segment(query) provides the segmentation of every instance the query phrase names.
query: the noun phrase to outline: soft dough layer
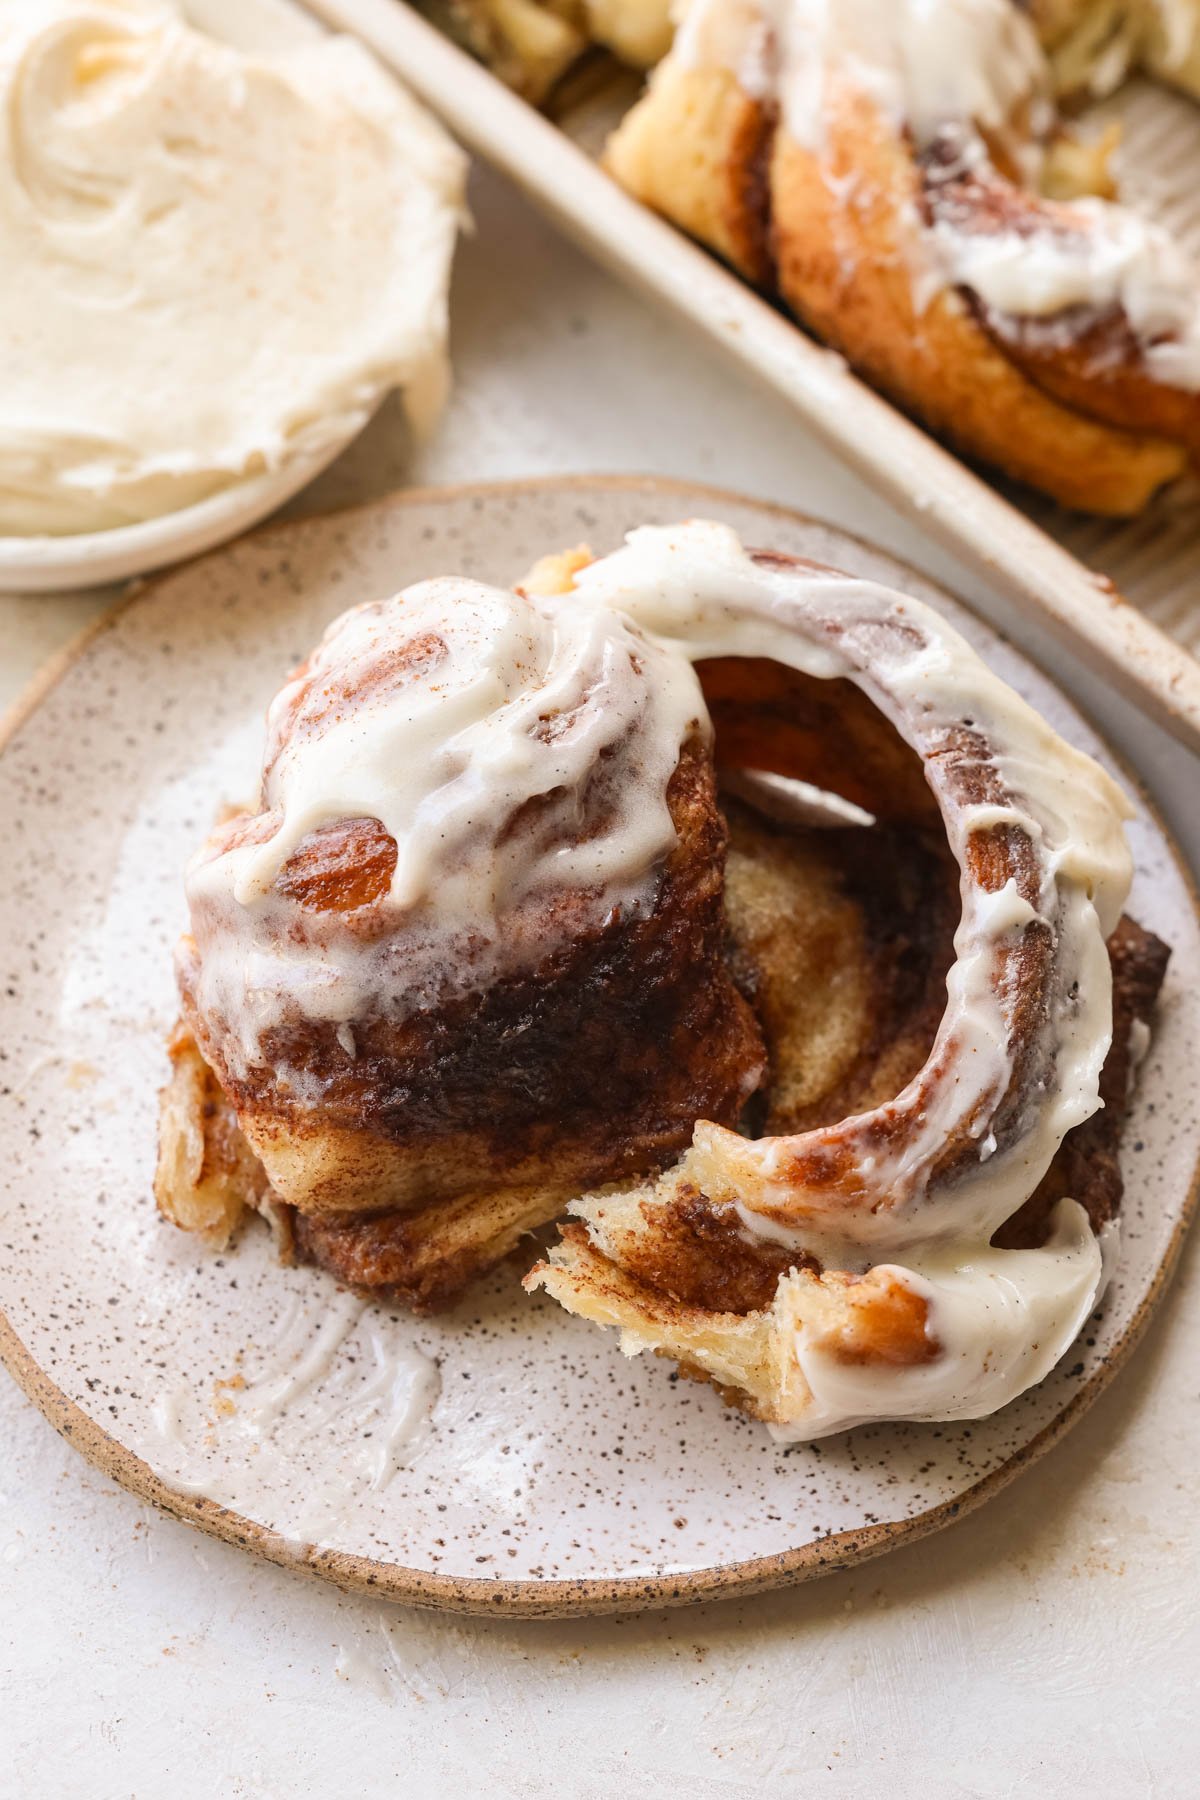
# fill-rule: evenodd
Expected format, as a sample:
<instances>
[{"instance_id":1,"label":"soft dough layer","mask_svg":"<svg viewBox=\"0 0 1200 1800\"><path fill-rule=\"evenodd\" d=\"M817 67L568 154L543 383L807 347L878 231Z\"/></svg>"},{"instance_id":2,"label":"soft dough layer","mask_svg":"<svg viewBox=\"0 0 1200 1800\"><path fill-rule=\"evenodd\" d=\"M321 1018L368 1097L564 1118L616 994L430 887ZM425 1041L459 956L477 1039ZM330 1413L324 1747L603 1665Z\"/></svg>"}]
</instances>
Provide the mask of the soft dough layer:
<instances>
[{"instance_id":1,"label":"soft dough layer","mask_svg":"<svg viewBox=\"0 0 1200 1800\"><path fill-rule=\"evenodd\" d=\"M1124 918L1109 944L1114 974L1114 1040L1102 1074L1104 1110L1068 1134L1037 1191L987 1248L968 1257L934 1246L919 1270L879 1267L858 1276L832 1271L748 1233L728 1203L716 1204L677 1170L643 1190L581 1202L549 1256L526 1279L581 1316L617 1330L627 1356L649 1349L677 1361L685 1374L717 1384L727 1400L771 1424L777 1435L811 1438L870 1417L982 1417L1046 1375L1076 1336L1094 1304L1103 1278L1102 1242L1115 1255L1122 1185L1118 1153L1140 1042L1149 1025L1170 954L1160 940ZM939 1338L939 1327L968 1353L949 1358Z\"/></svg>"}]
</instances>

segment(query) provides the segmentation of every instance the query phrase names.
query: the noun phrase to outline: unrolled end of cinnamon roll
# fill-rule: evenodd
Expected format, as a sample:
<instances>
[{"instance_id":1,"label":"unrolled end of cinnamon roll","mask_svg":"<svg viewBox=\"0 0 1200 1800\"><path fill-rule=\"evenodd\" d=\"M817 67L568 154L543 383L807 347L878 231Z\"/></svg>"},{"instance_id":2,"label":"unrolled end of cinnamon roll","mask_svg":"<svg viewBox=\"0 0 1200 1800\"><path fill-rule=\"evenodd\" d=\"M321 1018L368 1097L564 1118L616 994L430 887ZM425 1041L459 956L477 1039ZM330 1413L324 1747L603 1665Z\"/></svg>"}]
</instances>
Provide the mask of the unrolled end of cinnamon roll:
<instances>
[{"instance_id":1,"label":"unrolled end of cinnamon roll","mask_svg":"<svg viewBox=\"0 0 1200 1800\"><path fill-rule=\"evenodd\" d=\"M607 1189L574 1203L560 1243L526 1280L583 1318L618 1327L625 1352L655 1349L788 1437L817 1437L867 1419L982 1417L1045 1376L1076 1335L1100 1291L1102 1230L1112 1229L1115 1150L1126 1092L1116 1092L1134 1020L1148 1019L1165 967L1165 947L1118 916L1130 877L1117 791L1001 688L926 609L784 557L745 552L727 535L697 526L635 535L625 551L577 577L693 656L715 720L717 759L827 783L877 819L903 820L909 841L924 827L918 797L888 766L867 719L884 716L915 751L960 870L962 907L936 1025L920 1058L874 1089L780 1103L781 1036L767 1027L772 1068L758 1137L699 1122L689 1151L653 1181ZM821 723L819 683L838 696L837 766ZM787 945L786 928L759 897L759 943ZM726 905L735 930L745 901L731 878ZM840 683L874 702L870 716L846 702Z\"/></svg>"},{"instance_id":2,"label":"unrolled end of cinnamon roll","mask_svg":"<svg viewBox=\"0 0 1200 1800\"><path fill-rule=\"evenodd\" d=\"M988 1416L1044 1377L1072 1344L1096 1301L1102 1274L1101 1250L1077 1203L1062 1201L1050 1236L1037 1251L984 1251L967 1266L933 1256L919 1267L876 1266L860 1274L836 1270L819 1275L799 1266L781 1275L769 1309L744 1315L679 1304L659 1290L647 1289L596 1248L602 1218L564 1229L562 1244L528 1278L530 1287L542 1286L568 1310L604 1326L617 1326L625 1355L651 1349L675 1359L683 1373L712 1382L728 1401L769 1425L781 1441L806 1441L881 1419L937 1421Z\"/></svg>"}]
</instances>

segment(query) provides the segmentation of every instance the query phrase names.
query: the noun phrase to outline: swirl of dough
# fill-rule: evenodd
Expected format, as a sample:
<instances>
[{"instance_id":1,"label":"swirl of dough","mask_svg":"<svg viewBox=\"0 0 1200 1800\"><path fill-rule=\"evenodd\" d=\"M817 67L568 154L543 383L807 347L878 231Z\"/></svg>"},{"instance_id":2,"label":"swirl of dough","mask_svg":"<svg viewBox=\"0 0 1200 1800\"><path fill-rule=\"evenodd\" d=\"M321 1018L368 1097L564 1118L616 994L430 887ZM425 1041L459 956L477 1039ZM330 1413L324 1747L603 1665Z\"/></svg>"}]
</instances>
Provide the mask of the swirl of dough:
<instances>
[{"instance_id":1,"label":"swirl of dough","mask_svg":"<svg viewBox=\"0 0 1200 1800\"><path fill-rule=\"evenodd\" d=\"M659 1168L688 1143L697 1116L734 1124L763 1075L762 1033L726 964L722 888L726 832L717 804L708 714L691 664L604 605L444 578L426 582L340 618L270 707L260 806L219 828L186 873L191 926L176 959L186 1028L172 1048L175 1073L164 1107L158 1199L168 1215L213 1237L225 1235L245 1203L285 1209L301 1251L359 1286L384 1286L422 1306L441 1303L586 1186ZM263 1166L259 1185L247 1184L241 1141ZM204 1123L214 1086L221 1128ZM206 1185L205 1171L228 1167L229 1180Z\"/></svg>"},{"instance_id":2,"label":"swirl of dough","mask_svg":"<svg viewBox=\"0 0 1200 1800\"><path fill-rule=\"evenodd\" d=\"M686 739L704 740L705 706L692 669L610 610L441 577L343 615L270 706L260 811L225 825L191 863L187 883L197 961L195 1002L223 1072L237 1080L269 1060L265 1045L296 1019L354 1028L377 1016L400 1022L417 1009L529 968L568 936L600 928L615 914L632 921L652 911L662 864L677 837L666 793Z\"/></svg>"},{"instance_id":3,"label":"swirl of dough","mask_svg":"<svg viewBox=\"0 0 1200 1800\"><path fill-rule=\"evenodd\" d=\"M1102 513L1131 514L1200 455L1200 272L1165 230L1114 203L1106 153L1071 140L1057 113L1050 70L1032 24L1009 0L901 0L883 9L866 0L692 0L669 53L607 146L607 164L624 185L715 249L751 280L777 291L799 317L885 392L963 449L1069 505Z\"/></svg>"}]
</instances>

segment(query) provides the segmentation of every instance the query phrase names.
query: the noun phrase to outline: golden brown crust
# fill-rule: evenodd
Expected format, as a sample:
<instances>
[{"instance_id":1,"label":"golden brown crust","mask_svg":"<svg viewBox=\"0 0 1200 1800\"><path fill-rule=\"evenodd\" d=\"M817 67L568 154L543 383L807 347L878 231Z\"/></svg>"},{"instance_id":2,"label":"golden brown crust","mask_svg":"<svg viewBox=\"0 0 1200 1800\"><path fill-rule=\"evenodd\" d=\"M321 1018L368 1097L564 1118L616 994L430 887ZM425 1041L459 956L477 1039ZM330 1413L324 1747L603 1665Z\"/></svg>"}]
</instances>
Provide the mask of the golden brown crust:
<instances>
[{"instance_id":1,"label":"golden brown crust","mask_svg":"<svg viewBox=\"0 0 1200 1800\"><path fill-rule=\"evenodd\" d=\"M920 307L914 275L924 258L918 230L924 197L921 175L905 144L890 131L869 99L847 85L829 93L825 143L819 156L780 133L772 168L773 217L780 291L799 316L884 391L970 455L985 460L1070 507L1121 516L1141 510L1156 490L1186 468L1185 448L1152 435L1117 429L1056 400L994 343L961 293L941 288Z\"/></svg>"},{"instance_id":2,"label":"golden brown crust","mask_svg":"<svg viewBox=\"0 0 1200 1800\"><path fill-rule=\"evenodd\" d=\"M980 315L986 328L1019 368L1056 400L1113 424L1170 439L1185 447L1194 461L1200 456L1200 395L1165 387L1148 374L1143 353L1121 313L1110 311L1100 314L1081 310L1058 322L1042 325L1034 321L1015 321L981 308ZM1071 335L1063 336L1064 324Z\"/></svg>"},{"instance_id":3,"label":"golden brown crust","mask_svg":"<svg viewBox=\"0 0 1200 1800\"><path fill-rule=\"evenodd\" d=\"M606 163L623 185L761 285L771 279L795 315L881 390L963 451L1075 508L1120 516L1139 512L1156 490L1183 472L1195 441L1191 396L1179 401L1162 389L1149 393L1139 352L1102 380L1091 378L1084 363L1088 346L1059 358L1043 342L1012 345L957 290L944 288L922 297L924 178L907 142L885 122L871 98L847 81L830 80L818 152L803 147L758 103L741 94L735 76L726 69L678 67L669 58L610 141ZM1011 188L1037 215L1035 197ZM749 161L750 115L754 114L753 161Z\"/></svg>"},{"instance_id":4,"label":"golden brown crust","mask_svg":"<svg viewBox=\"0 0 1200 1800\"><path fill-rule=\"evenodd\" d=\"M749 769L800 778L844 798L885 821L941 832L940 818L919 757L900 740L895 730L859 686L847 679L814 677L777 662L757 658L725 657L708 659L697 668L717 737L717 757L721 769ZM755 550L753 560L765 566L807 568L803 560Z\"/></svg>"},{"instance_id":5,"label":"golden brown crust","mask_svg":"<svg viewBox=\"0 0 1200 1800\"><path fill-rule=\"evenodd\" d=\"M687 69L668 60L654 72L647 97L632 109L606 147L604 165L623 186L717 252L751 283L766 287L774 278L769 229L768 160L775 122L773 112L743 92L732 71Z\"/></svg>"},{"instance_id":6,"label":"golden brown crust","mask_svg":"<svg viewBox=\"0 0 1200 1800\"><path fill-rule=\"evenodd\" d=\"M1121 429L1177 441L1194 457L1200 452L1200 394L1162 385L1147 367L1144 353L1121 309L1077 307L1046 319L1019 319L998 313L972 299L972 309L991 338L1020 370L1055 399L1079 412ZM1017 187L990 165L967 160L949 132L920 159L923 204L930 222L947 225L965 237L1009 233L1023 240L1054 239L1067 244L1080 236L1079 213Z\"/></svg>"}]
</instances>

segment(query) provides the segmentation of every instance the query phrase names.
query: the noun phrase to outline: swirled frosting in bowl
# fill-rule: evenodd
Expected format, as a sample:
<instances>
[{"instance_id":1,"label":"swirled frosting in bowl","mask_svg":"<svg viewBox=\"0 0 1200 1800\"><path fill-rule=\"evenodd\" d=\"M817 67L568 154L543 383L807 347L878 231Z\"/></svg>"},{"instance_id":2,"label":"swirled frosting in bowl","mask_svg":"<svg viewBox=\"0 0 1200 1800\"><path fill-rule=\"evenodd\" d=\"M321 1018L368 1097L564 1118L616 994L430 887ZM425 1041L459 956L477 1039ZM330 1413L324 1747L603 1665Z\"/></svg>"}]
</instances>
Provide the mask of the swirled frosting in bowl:
<instances>
[{"instance_id":1,"label":"swirled frosting in bowl","mask_svg":"<svg viewBox=\"0 0 1200 1800\"><path fill-rule=\"evenodd\" d=\"M190 29L174 0L5 0L0 7L0 268L0 338L6 354L0 393L0 536L101 531L173 512L297 457L317 455L354 434L389 389L402 388L412 414L429 417L444 393L448 273L462 205L465 159L439 128L357 43L332 37L273 56L247 54Z\"/></svg>"}]
</instances>

